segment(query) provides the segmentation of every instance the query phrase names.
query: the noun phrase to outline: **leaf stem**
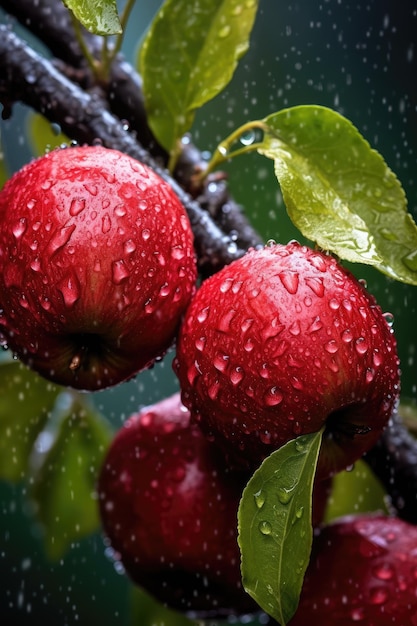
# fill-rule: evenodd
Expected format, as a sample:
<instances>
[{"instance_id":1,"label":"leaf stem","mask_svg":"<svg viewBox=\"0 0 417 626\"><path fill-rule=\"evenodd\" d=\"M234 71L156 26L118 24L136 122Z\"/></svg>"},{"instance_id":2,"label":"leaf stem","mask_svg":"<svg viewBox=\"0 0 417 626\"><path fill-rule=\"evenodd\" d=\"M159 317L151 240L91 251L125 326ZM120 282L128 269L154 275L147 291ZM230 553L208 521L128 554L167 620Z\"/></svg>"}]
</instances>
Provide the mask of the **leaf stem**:
<instances>
[{"instance_id":1,"label":"leaf stem","mask_svg":"<svg viewBox=\"0 0 417 626\"><path fill-rule=\"evenodd\" d=\"M244 146L233 151L231 149L234 144L243 138L246 133L250 133L256 130L266 131L267 127L262 120L255 120L246 123L239 127L218 145L214 153L205 170L200 173L197 178L202 180L211 172L222 163L230 159L256 150L261 146L262 142L256 142L245 145Z\"/></svg>"}]
</instances>

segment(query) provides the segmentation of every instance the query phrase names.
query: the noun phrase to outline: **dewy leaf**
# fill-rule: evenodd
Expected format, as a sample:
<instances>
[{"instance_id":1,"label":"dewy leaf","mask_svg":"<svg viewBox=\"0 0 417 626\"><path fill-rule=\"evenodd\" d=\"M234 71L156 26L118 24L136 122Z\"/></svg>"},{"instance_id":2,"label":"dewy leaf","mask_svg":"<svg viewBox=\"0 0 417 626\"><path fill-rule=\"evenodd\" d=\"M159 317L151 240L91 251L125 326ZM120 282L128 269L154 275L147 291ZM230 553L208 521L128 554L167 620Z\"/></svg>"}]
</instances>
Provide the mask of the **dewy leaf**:
<instances>
[{"instance_id":1,"label":"dewy leaf","mask_svg":"<svg viewBox=\"0 0 417 626\"><path fill-rule=\"evenodd\" d=\"M25 477L32 448L39 434L44 427L60 390L57 386L53 385L17 361L1 361L0 366L0 479L11 481L20 481Z\"/></svg>"},{"instance_id":2,"label":"dewy leaf","mask_svg":"<svg viewBox=\"0 0 417 626\"><path fill-rule=\"evenodd\" d=\"M406 197L398 180L377 151L373 150L350 121L334 111L323 107L311 105L294 107L271 115L263 120L266 127L263 142L258 152L274 160L276 174L290 218L304 236L315 242L322 248L333 252L343 259L372 265L391 277L406 283L417 284L417 228L406 208Z\"/></svg>"},{"instance_id":3,"label":"dewy leaf","mask_svg":"<svg viewBox=\"0 0 417 626\"><path fill-rule=\"evenodd\" d=\"M312 542L312 530L311 519L313 482L321 443L322 431L292 440L268 457L250 479L243 493L238 514L239 544L241 552L241 569L244 588L255 600L263 610L284 626L291 619L297 608L305 571L309 561Z\"/></svg>"},{"instance_id":4,"label":"dewy leaf","mask_svg":"<svg viewBox=\"0 0 417 626\"><path fill-rule=\"evenodd\" d=\"M140 53L139 64L150 125L159 142L169 151L173 149L177 141L190 129L197 109L222 91L232 77L238 61L248 48L250 35L258 7L258 0L166 0L161 8L144 40Z\"/></svg>"},{"instance_id":5,"label":"dewy leaf","mask_svg":"<svg viewBox=\"0 0 417 626\"><path fill-rule=\"evenodd\" d=\"M33 471L33 483L31 494L35 507L35 512L45 532L45 547L49 558L59 559L71 543L97 530L99 526L98 509L95 492L97 475L105 452L110 442L111 432L109 426L102 416L77 394L62 393L59 423L54 433L47 433L52 440L46 450L35 459Z\"/></svg>"},{"instance_id":6,"label":"dewy leaf","mask_svg":"<svg viewBox=\"0 0 417 626\"><path fill-rule=\"evenodd\" d=\"M67 8L71 10L76 18L86 29L95 34L105 36L109 35L120 34L122 30L118 14L117 4L116 0L62 0Z\"/></svg>"}]
</instances>

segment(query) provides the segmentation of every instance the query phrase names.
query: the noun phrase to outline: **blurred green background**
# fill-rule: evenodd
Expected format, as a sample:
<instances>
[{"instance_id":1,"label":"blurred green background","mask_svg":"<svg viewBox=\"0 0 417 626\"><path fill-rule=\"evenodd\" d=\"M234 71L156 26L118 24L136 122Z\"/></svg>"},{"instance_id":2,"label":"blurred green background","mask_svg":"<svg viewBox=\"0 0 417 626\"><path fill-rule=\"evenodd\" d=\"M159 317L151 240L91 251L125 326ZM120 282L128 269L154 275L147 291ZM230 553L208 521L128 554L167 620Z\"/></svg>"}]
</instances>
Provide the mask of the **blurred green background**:
<instances>
[{"instance_id":1,"label":"blurred green background","mask_svg":"<svg viewBox=\"0 0 417 626\"><path fill-rule=\"evenodd\" d=\"M251 49L243 59L229 87L198 113L192 139L202 150L212 151L219 141L244 122L262 117L287 106L314 103L334 108L349 118L380 153L397 175L407 194L410 212L417 218L417 58L417 11L413 0L394 3L386 0L343 0L283 2L260 0L260 9L251 40ZM184 621L143 600L106 556L102 537L98 534L73 544L67 555L58 562L48 562L43 549L41 529L34 522L26 497L26 486L0 483L0 623L4 626L50 623L62 626L99 624L105 626L182 626ZM238 158L226 167L233 195L243 206L262 236L283 242L300 237L286 215L271 164L256 154ZM417 342L416 310L417 298L416 288L393 282L370 268L351 267L358 277L364 278L384 310L393 314L403 372L402 387L403 397L417 402L415 353ZM132 382L94 396L95 403L116 429L134 411L177 390L169 353L164 361ZM359 463L355 470L339 480L332 510L333 514L375 507L382 501L379 486L369 479L365 466ZM14 171L30 158L31 150L26 138L26 109L18 105L11 120L1 122L0 131L9 172ZM124 51L128 60L135 62L138 41L161 2L137 2L127 30ZM9 19L0 13L1 22ZM243 620L252 625L260 622Z\"/></svg>"}]
</instances>

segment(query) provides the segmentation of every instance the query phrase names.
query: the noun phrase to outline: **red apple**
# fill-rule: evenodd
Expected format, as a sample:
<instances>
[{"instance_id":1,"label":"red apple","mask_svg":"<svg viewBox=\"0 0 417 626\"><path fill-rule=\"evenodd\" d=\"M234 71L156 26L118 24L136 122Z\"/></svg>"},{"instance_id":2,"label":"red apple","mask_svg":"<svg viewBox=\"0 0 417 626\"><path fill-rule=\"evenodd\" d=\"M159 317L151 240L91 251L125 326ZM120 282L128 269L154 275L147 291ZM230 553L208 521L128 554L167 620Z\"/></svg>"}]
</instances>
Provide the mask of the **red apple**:
<instances>
[{"instance_id":1,"label":"red apple","mask_svg":"<svg viewBox=\"0 0 417 626\"><path fill-rule=\"evenodd\" d=\"M417 626L417 528L401 520L381 515L370 514L343 518L322 528L314 540L312 556L305 578L298 610L288 626L309 626L314 623L329 626L351 626L355 624L366 626Z\"/></svg>"},{"instance_id":2,"label":"red apple","mask_svg":"<svg viewBox=\"0 0 417 626\"><path fill-rule=\"evenodd\" d=\"M245 466L257 467L264 457L296 436L318 431L325 425L324 442L319 463L320 477L328 476L350 465L376 442L396 406L399 393L399 366L394 335L379 307L363 285L331 256L293 242L287 245L275 245L251 251L204 282L190 304L180 331L174 368L180 380L183 401L205 432Z\"/></svg>"},{"instance_id":3,"label":"red apple","mask_svg":"<svg viewBox=\"0 0 417 626\"><path fill-rule=\"evenodd\" d=\"M240 497L249 475L231 472L226 466L218 448L207 441L199 428L190 422L190 414L181 403L179 393L144 410L130 418L116 435L108 451L101 470L98 485L100 511L104 532L130 578L168 606L186 612L191 611L203 617L260 610L241 586L240 555L237 540L237 513ZM314 497L314 523L321 521L330 485L325 481L316 486Z\"/></svg>"},{"instance_id":4,"label":"red apple","mask_svg":"<svg viewBox=\"0 0 417 626\"><path fill-rule=\"evenodd\" d=\"M196 271L191 228L183 206L167 184L148 167L115 150L86 146L55 150L26 165L7 182L0 194L0 332L4 342L27 364L52 381L82 389L95 390L119 383L147 367L171 345L182 315L194 290Z\"/></svg>"}]
</instances>

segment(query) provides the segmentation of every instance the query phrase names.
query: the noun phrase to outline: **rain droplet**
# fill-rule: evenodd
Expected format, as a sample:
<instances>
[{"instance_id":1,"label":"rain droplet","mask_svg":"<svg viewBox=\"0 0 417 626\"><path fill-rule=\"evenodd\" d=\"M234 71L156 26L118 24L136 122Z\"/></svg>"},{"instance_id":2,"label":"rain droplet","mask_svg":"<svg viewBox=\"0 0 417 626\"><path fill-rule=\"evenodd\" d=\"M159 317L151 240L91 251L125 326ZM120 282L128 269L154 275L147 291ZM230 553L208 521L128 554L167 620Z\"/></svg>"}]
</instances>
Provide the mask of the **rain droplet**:
<instances>
[{"instance_id":1,"label":"rain droplet","mask_svg":"<svg viewBox=\"0 0 417 626\"><path fill-rule=\"evenodd\" d=\"M253 317L248 319L244 320L241 325L241 329L242 333L246 333L252 325L254 321Z\"/></svg>"},{"instance_id":2,"label":"rain droplet","mask_svg":"<svg viewBox=\"0 0 417 626\"><path fill-rule=\"evenodd\" d=\"M382 563L381 565L377 566L374 570L374 574L379 580L388 581L386 580L391 580L393 578L394 572L393 568L390 564L386 563Z\"/></svg>"},{"instance_id":3,"label":"rain droplet","mask_svg":"<svg viewBox=\"0 0 417 626\"><path fill-rule=\"evenodd\" d=\"M387 312L383 314L383 316L386 322L389 327L392 327L394 322L394 316L392 313L388 312Z\"/></svg>"},{"instance_id":4,"label":"rain droplet","mask_svg":"<svg viewBox=\"0 0 417 626\"><path fill-rule=\"evenodd\" d=\"M289 327L289 331L293 336L297 336L299 335L301 331L301 327L299 321L297 320L293 322L293 324Z\"/></svg>"},{"instance_id":5,"label":"rain droplet","mask_svg":"<svg viewBox=\"0 0 417 626\"><path fill-rule=\"evenodd\" d=\"M148 229L146 228L142 230L141 234L144 241L150 240L149 239L151 235L151 231Z\"/></svg>"},{"instance_id":6,"label":"rain droplet","mask_svg":"<svg viewBox=\"0 0 417 626\"><path fill-rule=\"evenodd\" d=\"M365 355L368 349L368 345L366 341L363 337L359 337L355 342L355 348L359 355Z\"/></svg>"},{"instance_id":7,"label":"rain droplet","mask_svg":"<svg viewBox=\"0 0 417 626\"><path fill-rule=\"evenodd\" d=\"M249 130L245 132L240 136L239 140L242 145L247 146L251 145L255 142L256 136L256 134L254 130Z\"/></svg>"},{"instance_id":8,"label":"rain droplet","mask_svg":"<svg viewBox=\"0 0 417 626\"><path fill-rule=\"evenodd\" d=\"M261 521L258 526L259 530L262 534L267 536L271 534L272 532L272 527L269 521Z\"/></svg>"},{"instance_id":9,"label":"rain droplet","mask_svg":"<svg viewBox=\"0 0 417 626\"><path fill-rule=\"evenodd\" d=\"M254 497L255 503L258 509L260 509L264 506L266 499L266 497L263 491L261 490L260 490L254 494Z\"/></svg>"},{"instance_id":10,"label":"rain droplet","mask_svg":"<svg viewBox=\"0 0 417 626\"><path fill-rule=\"evenodd\" d=\"M217 397L220 389L220 384L217 380L209 387L207 392L210 399L214 401Z\"/></svg>"},{"instance_id":11,"label":"rain droplet","mask_svg":"<svg viewBox=\"0 0 417 626\"><path fill-rule=\"evenodd\" d=\"M358 608L354 608L351 612L351 618L353 622L358 622L363 620L365 616L364 609L360 607L356 607Z\"/></svg>"},{"instance_id":12,"label":"rain droplet","mask_svg":"<svg viewBox=\"0 0 417 626\"><path fill-rule=\"evenodd\" d=\"M373 364L377 367L378 367L382 364L383 360L382 356L379 352L378 349L375 349L373 353Z\"/></svg>"},{"instance_id":13,"label":"rain droplet","mask_svg":"<svg viewBox=\"0 0 417 626\"><path fill-rule=\"evenodd\" d=\"M230 34L231 30L231 29L230 25L226 24L227 25L222 26L218 32L218 36L223 39L224 38L225 38Z\"/></svg>"},{"instance_id":14,"label":"rain droplet","mask_svg":"<svg viewBox=\"0 0 417 626\"><path fill-rule=\"evenodd\" d=\"M343 342L346 343L350 343L353 339L353 334L351 330L352 329L347 329L342 333L341 337Z\"/></svg>"},{"instance_id":15,"label":"rain droplet","mask_svg":"<svg viewBox=\"0 0 417 626\"><path fill-rule=\"evenodd\" d=\"M230 380L233 385L238 385L242 380L244 376L244 374L243 370L241 366L238 366L234 368L230 374Z\"/></svg>"},{"instance_id":16,"label":"rain droplet","mask_svg":"<svg viewBox=\"0 0 417 626\"><path fill-rule=\"evenodd\" d=\"M295 513L295 520L299 520L303 517L304 511L304 507L302 506L298 508Z\"/></svg>"},{"instance_id":17,"label":"rain droplet","mask_svg":"<svg viewBox=\"0 0 417 626\"><path fill-rule=\"evenodd\" d=\"M218 371L223 372L227 369L228 364L229 360L229 356L221 352L218 352L214 358L213 363L214 366Z\"/></svg>"},{"instance_id":18,"label":"rain droplet","mask_svg":"<svg viewBox=\"0 0 417 626\"><path fill-rule=\"evenodd\" d=\"M128 239L124 244L124 250L126 254L130 254L134 252L136 249L136 245L132 239Z\"/></svg>"},{"instance_id":19,"label":"rain droplet","mask_svg":"<svg viewBox=\"0 0 417 626\"><path fill-rule=\"evenodd\" d=\"M15 224L12 229L13 234L16 239L18 239L23 236L23 235L26 231L27 227L27 222L26 218L20 218Z\"/></svg>"},{"instance_id":20,"label":"rain droplet","mask_svg":"<svg viewBox=\"0 0 417 626\"><path fill-rule=\"evenodd\" d=\"M322 278L320 277L307 277L305 280L306 283L315 294L319 297L323 297L325 292L324 283Z\"/></svg>"},{"instance_id":21,"label":"rain droplet","mask_svg":"<svg viewBox=\"0 0 417 626\"><path fill-rule=\"evenodd\" d=\"M274 386L268 390L264 397L264 400L266 405L271 407L279 405L283 400L283 395L279 389L275 386Z\"/></svg>"},{"instance_id":22,"label":"rain droplet","mask_svg":"<svg viewBox=\"0 0 417 626\"><path fill-rule=\"evenodd\" d=\"M318 270L322 272L326 272L327 268L326 262L324 258L321 255L317 254L312 254L309 258L309 262Z\"/></svg>"},{"instance_id":23,"label":"rain droplet","mask_svg":"<svg viewBox=\"0 0 417 626\"><path fill-rule=\"evenodd\" d=\"M66 245L69 241L76 227L73 223L72 225L62 227L62 228L55 232L48 245L47 249L47 253L51 256L57 252Z\"/></svg>"},{"instance_id":24,"label":"rain droplet","mask_svg":"<svg viewBox=\"0 0 417 626\"><path fill-rule=\"evenodd\" d=\"M235 316L236 312L233 308L231 310L225 313L220 319L218 325L218 330L219 330L226 333L230 331L230 326L232 321Z\"/></svg>"},{"instance_id":25,"label":"rain droplet","mask_svg":"<svg viewBox=\"0 0 417 626\"><path fill-rule=\"evenodd\" d=\"M115 206L114 211L114 212L117 217L123 217L125 216L127 212L126 208L124 204L119 204Z\"/></svg>"},{"instance_id":26,"label":"rain droplet","mask_svg":"<svg viewBox=\"0 0 417 626\"><path fill-rule=\"evenodd\" d=\"M337 352L338 350L338 345L336 341L335 340L331 340L325 344L324 347L327 352L331 354L333 354Z\"/></svg>"},{"instance_id":27,"label":"rain droplet","mask_svg":"<svg viewBox=\"0 0 417 626\"><path fill-rule=\"evenodd\" d=\"M288 488L282 487L278 487L277 493L278 499L281 504L285 505L289 504L293 497L296 484Z\"/></svg>"},{"instance_id":28,"label":"rain droplet","mask_svg":"<svg viewBox=\"0 0 417 626\"><path fill-rule=\"evenodd\" d=\"M112 263L112 278L113 282L117 285L127 279L131 275L123 260L118 260L113 262Z\"/></svg>"},{"instance_id":29,"label":"rain droplet","mask_svg":"<svg viewBox=\"0 0 417 626\"><path fill-rule=\"evenodd\" d=\"M296 294L298 289L299 281L299 276L298 272L286 270L279 273L279 277L282 284L285 288L290 294Z\"/></svg>"},{"instance_id":30,"label":"rain droplet","mask_svg":"<svg viewBox=\"0 0 417 626\"><path fill-rule=\"evenodd\" d=\"M197 350L202 351L204 350L205 345L206 341L206 337L202 336L195 341L195 346Z\"/></svg>"},{"instance_id":31,"label":"rain droplet","mask_svg":"<svg viewBox=\"0 0 417 626\"><path fill-rule=\"evenodd\" d=\"M371 590L370 595L370 600L372 604L376 605L380 605L385 603L388 597L388 594L386 590L382 588L375 588Z\"/></svg>"},{"instance_id":32,"label":"rain droplet","mask_svg":"<svg viewBox=\"0 0 417 626\"><path fill-rule=\"evenodd\" d=\"M108 213L107 213L103 216L102 221L102 230L103 234L107 234L110 231L111 227L111 221L110 217Z\"/></svg>"},{"instance_id":33,"label":"rain droplet","mask_svg":"<svg viewBox=\"0 0 417 626\"><path fill-rule=\"evenodd\" d=\"M67 276L58 283L57 287L62 294L64 300L65 306L69 307L73 306L80 296L81 291L80 286L78 279L74 276Z\"/></svg>"},{"instance_id":34,"label":"rain droplet","mask_svg":"<svg viewBox=\"0 0 417 626\"><path fill-rule=\"evenodd\" d=\"M211 307L207 306L200 311L197 316L197 319L199 323L204 323L207 319L209 314L210 308Z\"/></svg>"},{"instance_id":35,"label":"rain droplet","mask_svg":"<svg viewBox=\"0 0 417 626\"><path fill-rule=\"evenodd\" d=\"M333 310L337 310L340 308L340 304L338 300L334 298L331 298L329 302L329 307Z\"/></svg>"},{"instance_id":36,"label":"rain droplet","mask_svg":"<svg viewBox=\"0 0 417 626\"><path fill-rule=\"evenodd\" d=\"M85 199L83 198L73 198L70 205L69 211L70 215L74 217L78 215L85 209L86 203Z\"/></svg>"},{"instance_id":37,"label":"rain droplet","mask_svg":"<svg viewBox=\"0 0 417 626\"><path fill-rule=\"evenodd\" d=\"M308 330L309 333L317 332L323 328L323 324L319 316L316 316L313 320L313 321Z\"/></svg>"}]
</instances>

